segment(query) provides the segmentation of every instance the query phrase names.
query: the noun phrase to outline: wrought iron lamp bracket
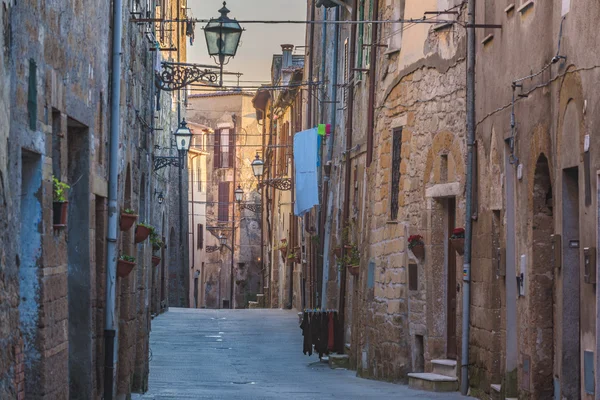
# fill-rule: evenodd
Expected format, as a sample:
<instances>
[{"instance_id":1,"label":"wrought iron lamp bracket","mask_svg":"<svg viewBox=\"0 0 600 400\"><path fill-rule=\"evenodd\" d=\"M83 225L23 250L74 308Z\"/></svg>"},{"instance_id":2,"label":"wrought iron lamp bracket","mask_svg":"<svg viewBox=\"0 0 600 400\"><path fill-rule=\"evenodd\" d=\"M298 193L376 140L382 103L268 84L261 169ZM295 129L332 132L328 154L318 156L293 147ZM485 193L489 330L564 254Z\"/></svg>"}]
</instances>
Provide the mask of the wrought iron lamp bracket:
<instances>
[{"instance_id":1,"label":"wrought iron lamp bracket","mask_svg":"<svg viewBox=\"0 0 600 400\"><path fill-rule=\"evenodd\" d=\"M292 188L292 179L290 178L273 178L275 179L264 180L259 184L259 188L266 186L272 187L279 190L286 191L290 191Z\"/></svg>"},{"instance_id":2,"label":"wrought iron lamp bracket","mask_svg":"<svg viewBox=\"0 0 600 400\"><path fill-rule=\"evenodd\" d=\"M154 159L154 172L156 172L168 166L174 166L180 168L182 168L181 158L178 156L155 156Z\"/></svg>"},{"instance_id":3,"label":"wrought iron lamp bracket","mask_svg":"<svg viewBox=\"0 0 600 400\"><path fill-rule=\"evenodd\" d=\"M260 213L262 208L261 205L262 204L250 203L240 203L240 208L249 210L255 213Z\"/></svg>"},{"instance_id":4,"label":"wrought iron lamp bracket","mask_svg":"<svg viewBox=\"0 0 600 400\"><path fill-rule=\"evenodd\" d=\"M206 253L212 253L216 252L220 250L220 246L207 246L206 249Z\"/></svg>"},{"instance_id":5,"label":"wrought iron lamp bracket","mask_svg":"<svg viewBox=\"0 0 600 400\"><path fill-rule=\"evenodd\" d=\"M175 91L184 88L188 85L195 82L202 82L210 86L218 86L220 74L220 70L210 66L198 64L178 63L163 62L161 71L156 72L156 85L160 90L167 91Z\"/></svg>"}]
</instances>

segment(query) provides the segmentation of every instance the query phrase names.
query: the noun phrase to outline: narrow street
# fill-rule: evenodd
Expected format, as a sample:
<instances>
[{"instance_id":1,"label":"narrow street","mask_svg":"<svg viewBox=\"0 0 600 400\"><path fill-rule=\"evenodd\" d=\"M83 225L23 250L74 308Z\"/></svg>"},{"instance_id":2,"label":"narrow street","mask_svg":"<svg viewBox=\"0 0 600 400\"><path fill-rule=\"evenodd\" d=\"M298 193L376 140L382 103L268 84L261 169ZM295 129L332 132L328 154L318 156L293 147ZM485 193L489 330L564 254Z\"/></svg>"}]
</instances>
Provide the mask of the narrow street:
<instances>
[{"instance_id":1,"label":"narrow street","mask_svg":"<svg viewBox=\"0 0 600 400\"><path fill-rule=\"evenodd\" d=\"M155 318L150 338L151 352L149 391L144 395L133 395L133 400L202 399L318 399L329 398L352 399L466 399L458 393L442 394L412 390L405 386L357 378L354 371L330 369L327 364L319 362L318 355L309 357L302 354L301 347L302 338L296 313L292 311L272 310L219 310L175 309Z\"/></svg>"}]
</instances>

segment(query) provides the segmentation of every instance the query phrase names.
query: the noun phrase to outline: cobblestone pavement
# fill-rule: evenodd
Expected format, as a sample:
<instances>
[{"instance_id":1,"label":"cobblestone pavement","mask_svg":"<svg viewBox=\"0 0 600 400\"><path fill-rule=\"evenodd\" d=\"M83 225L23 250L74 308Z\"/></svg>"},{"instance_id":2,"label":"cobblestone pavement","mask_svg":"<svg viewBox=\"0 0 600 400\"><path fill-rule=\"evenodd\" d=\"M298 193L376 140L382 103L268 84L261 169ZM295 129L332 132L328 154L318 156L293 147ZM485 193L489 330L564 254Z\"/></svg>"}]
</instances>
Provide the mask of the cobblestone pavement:
<instances>
[{"instance_id":1,"label":"cobblestone pavement","mask_svg":"<svg viewBox=\"0 0 600 400\"><path fill-rule=\"evenodd\" d=\"M302 337L296 312L279 310L213 310L172 309L153 320L150 340L151 352L149 391L144 395L133 395L134 400L199 399L435 399L466 399L458 393L442 394L412 390L405 386L358 378L353 371L341 370L332 370L316 356L309 357L302 354Z\"/></svg>"}]
</instances>

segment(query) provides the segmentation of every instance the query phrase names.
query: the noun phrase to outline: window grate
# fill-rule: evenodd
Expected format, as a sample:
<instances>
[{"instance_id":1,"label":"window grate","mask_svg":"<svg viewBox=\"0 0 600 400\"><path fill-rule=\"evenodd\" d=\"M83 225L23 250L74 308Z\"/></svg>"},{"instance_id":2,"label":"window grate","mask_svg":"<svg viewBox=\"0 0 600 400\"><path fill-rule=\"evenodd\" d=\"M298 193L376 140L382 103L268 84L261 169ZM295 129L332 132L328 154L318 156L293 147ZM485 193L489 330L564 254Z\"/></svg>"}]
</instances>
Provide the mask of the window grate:
<instances>
[{"instance_id":1,"label":"window grate","mask_svg":"<svg viewBox=\"0 0 600 400\"><path fill-rule=\"evenodd\" d=\"M401 164L402 128L395 128L392 133L393 139L393 145L392 149L393 153L392 164L391 198L390 207L390 218L394 221L398 219L399 205L399 197L400 187L401 169L400 171Z\"/></svg>"}]
</instances>

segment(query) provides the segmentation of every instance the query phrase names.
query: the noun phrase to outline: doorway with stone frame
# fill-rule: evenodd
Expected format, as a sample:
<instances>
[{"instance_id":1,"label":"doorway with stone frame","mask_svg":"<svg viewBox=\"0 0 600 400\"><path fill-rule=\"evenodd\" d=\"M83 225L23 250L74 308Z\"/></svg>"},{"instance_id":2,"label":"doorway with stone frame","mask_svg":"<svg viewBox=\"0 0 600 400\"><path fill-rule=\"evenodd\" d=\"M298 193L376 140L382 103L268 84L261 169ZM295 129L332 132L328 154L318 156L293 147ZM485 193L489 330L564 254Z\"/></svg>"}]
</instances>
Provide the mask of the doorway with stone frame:
<instances>
[{"instance_id":1,"label":"doorway with stone frame","mask_svg":"<svg viewBox=\"0 0 600 400\"><path fill-rule=\"evenodd\" d=\"M530 296L528 296L529 303L528 332L531 358L531 367L529 376L531 380L528 384L531 394L531 399L550 399L554 396L553 379L554 375L555 345L554 319L555 307L555 283L552 237L554 230L553 193L549 162L545 155L541 154L537 160L533 185L532 234L532 265L528 276Z\"/></svg>"},{"instance_id":2,"label":"doorway with stone frame","mask_svg":"<svg viewBox=\"0 0 600 400\"><path fill-rule=\"evenodd\" d=\"M457 268L456 255L449 238L457 223L456 196L459 187L457 183L434 185L439 196L431 198L430 239L428 258L428 306L431 311L428 315L428 323L427 358L431 361L438 359L457 360L458 352L458 315Z\"/></svg>"}]
</instances>

